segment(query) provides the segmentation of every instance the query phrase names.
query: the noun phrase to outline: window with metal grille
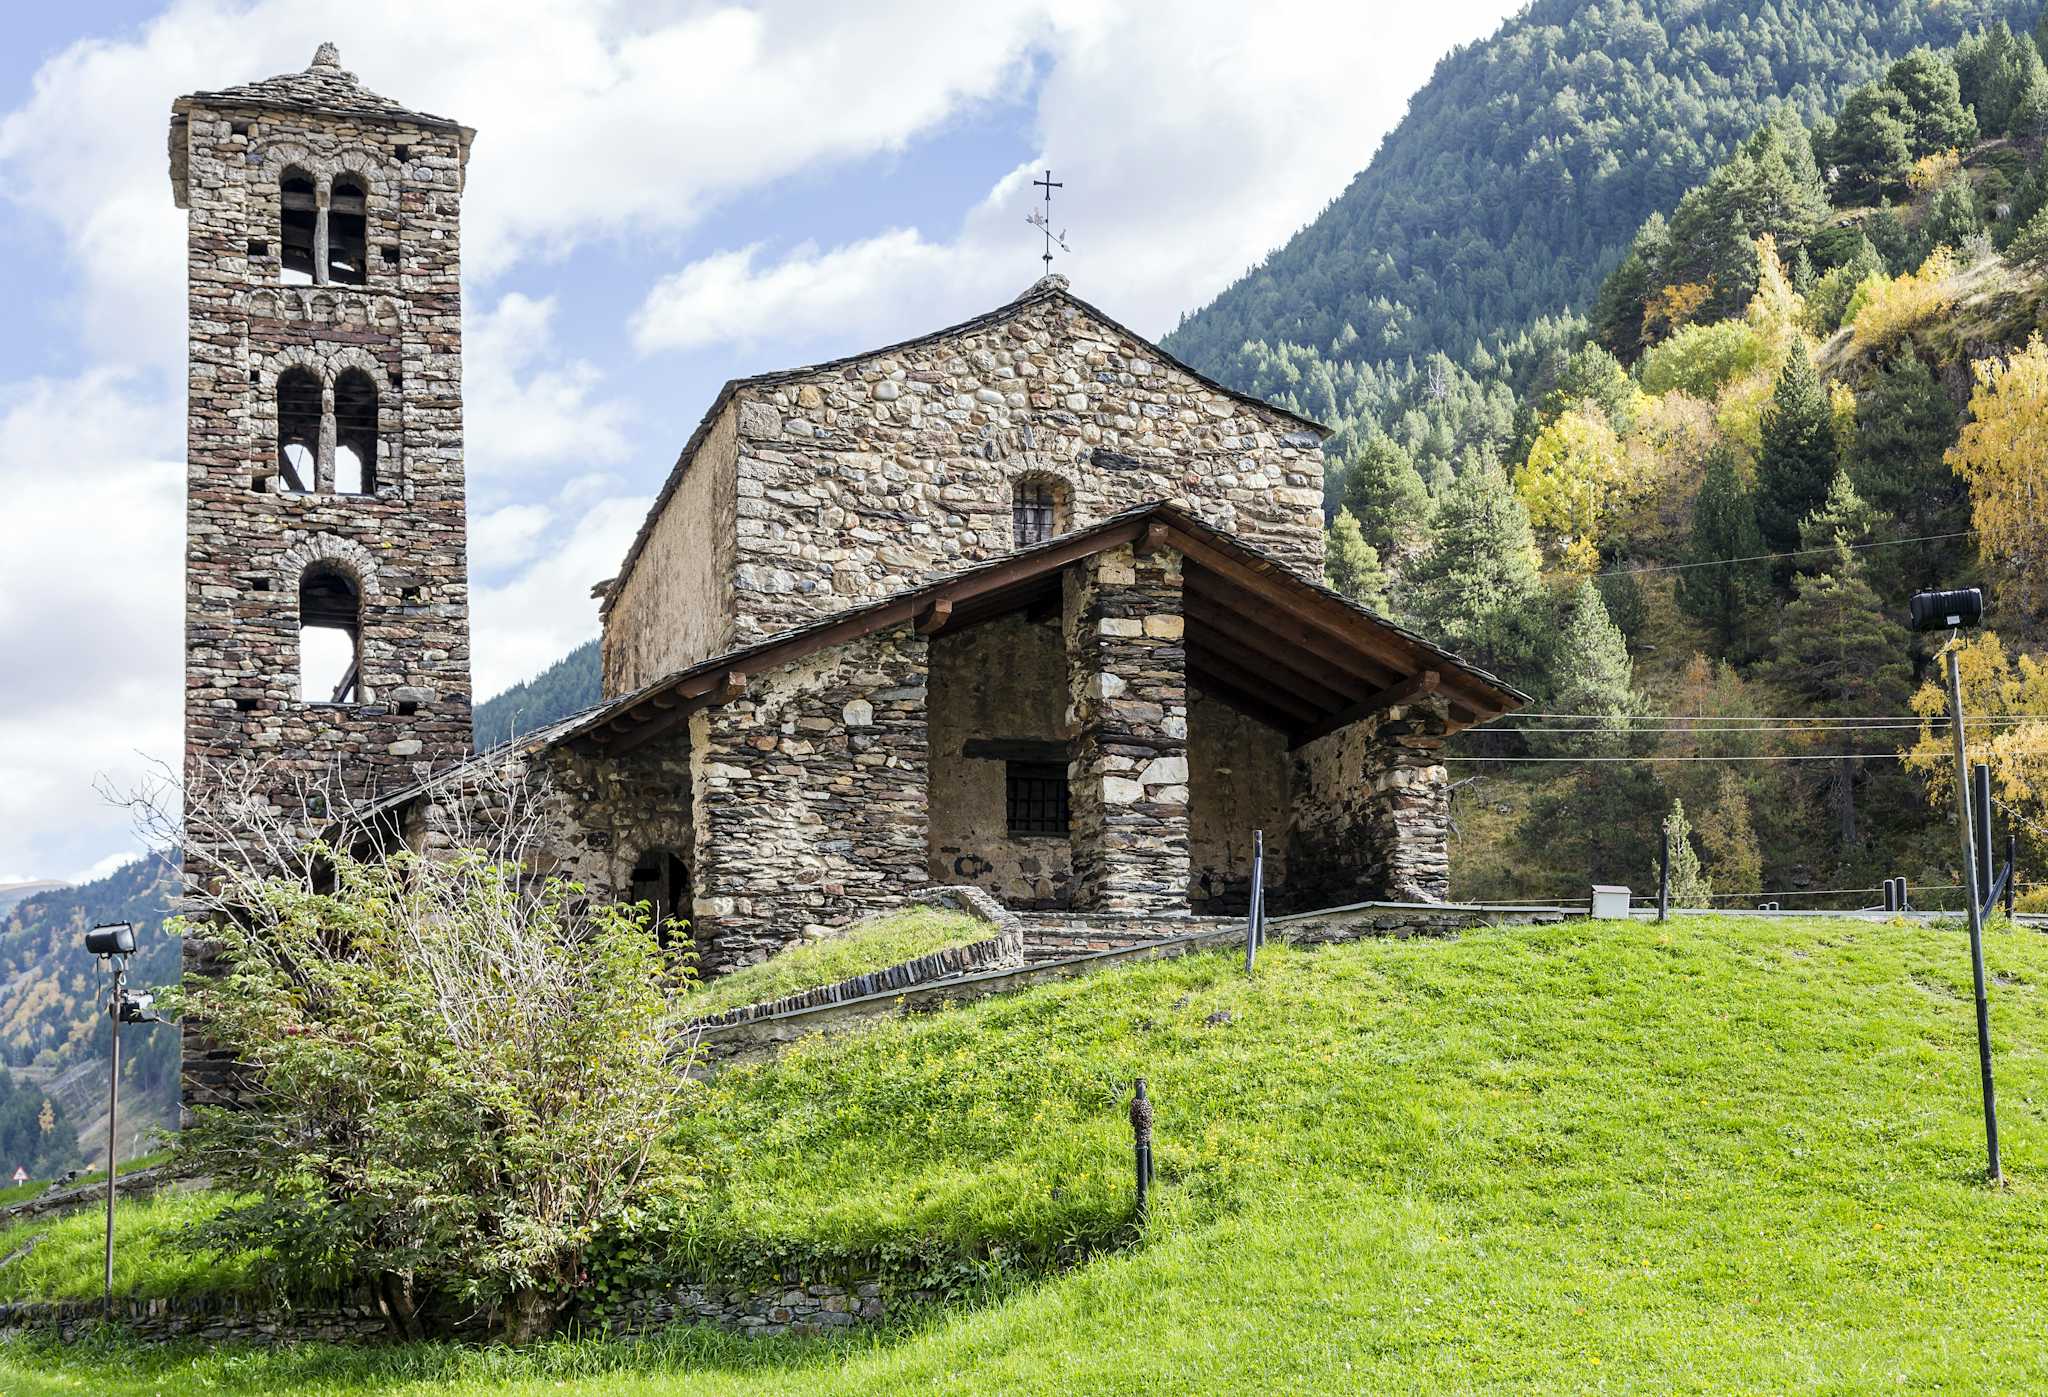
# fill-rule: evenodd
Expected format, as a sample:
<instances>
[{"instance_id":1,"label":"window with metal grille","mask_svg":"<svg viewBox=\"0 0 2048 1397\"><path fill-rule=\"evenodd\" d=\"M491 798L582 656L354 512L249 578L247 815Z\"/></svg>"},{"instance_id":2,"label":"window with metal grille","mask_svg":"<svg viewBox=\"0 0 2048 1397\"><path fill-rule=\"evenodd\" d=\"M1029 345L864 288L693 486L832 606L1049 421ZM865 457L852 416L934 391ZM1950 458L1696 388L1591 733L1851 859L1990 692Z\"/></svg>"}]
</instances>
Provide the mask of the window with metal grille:
<instances>
[{"instance_id":1,"label":"window with metal grille","mask_svg":"<svg viewBox=\"0 0 2048 1397\"><path fill-rule=\"evenodd\" d=\"M1013 494L1013 527L1016 546L1022 547L1044 542L1054 537L1057 530L1057 503L1052 484L1039 480L1018 481Z\"/></svg>"},{"instance_id":2,"label":"window with metal grille","mask_svg":"<svg viewBox=\"0 0 2048 1397\"><path fill-rule=\"evenodd\" d=\"M1012 761L1006 764L1006 799L1008 832L1012 835L1066 836L1070 831L1068 771L1062 764Z\"/></svg>"}]
</instances>

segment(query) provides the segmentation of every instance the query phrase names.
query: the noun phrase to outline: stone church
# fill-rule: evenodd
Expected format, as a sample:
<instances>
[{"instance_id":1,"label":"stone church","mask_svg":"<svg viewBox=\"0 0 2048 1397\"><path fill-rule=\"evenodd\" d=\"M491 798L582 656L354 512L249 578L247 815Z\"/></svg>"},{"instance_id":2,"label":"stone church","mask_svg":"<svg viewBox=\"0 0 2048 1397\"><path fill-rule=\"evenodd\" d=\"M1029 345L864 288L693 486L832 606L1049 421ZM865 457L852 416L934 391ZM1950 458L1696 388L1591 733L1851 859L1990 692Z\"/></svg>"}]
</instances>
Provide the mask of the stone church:
<instances>
[{"instance_id":1,"label":"stone church","mask_svg":"<svg viewBox=\"0 0 2048 1397\"><path fill-rule=\"evenodd\" d=\"M460 207L472 130L371 94L325 45L305 71L178 100L169 132L173 193L189 214L190 360L186 720L188 781L222 758L258 754L282 771L339 772L414 847L432 847L468 776L512 764L545 774L554 793L554 864L600 894L644 898L687 929L713 974L936 885L974 885L1015 909L1164 921L1245 909L1255 830L1264 832L1269 906L1282 911L1368 900L1441 900L1447 894L1445 736L1524 702L1509 685L1324 588L1321 426L1207 379L1077 296L1055 275L975 318L850 358L728 382L687 441L614 576L595 588L603 629L603 702L499 751L471 757L461 364Z\"/></svg>"}]
</instances>

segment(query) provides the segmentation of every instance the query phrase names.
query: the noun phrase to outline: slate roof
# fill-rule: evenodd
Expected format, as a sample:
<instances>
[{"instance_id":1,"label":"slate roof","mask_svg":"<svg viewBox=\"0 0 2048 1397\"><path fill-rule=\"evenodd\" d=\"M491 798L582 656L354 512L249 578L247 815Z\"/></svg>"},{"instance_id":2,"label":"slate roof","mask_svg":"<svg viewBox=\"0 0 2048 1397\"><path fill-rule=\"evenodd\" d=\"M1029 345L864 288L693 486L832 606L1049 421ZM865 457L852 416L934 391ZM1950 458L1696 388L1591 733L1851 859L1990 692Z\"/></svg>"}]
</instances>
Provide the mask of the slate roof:
<instances>
[{"instance_id":1,"label":"slate roof","mask_svg":"<svg viewBox=\"0 0 2048 1397\"><path fill-rule=\"evenodd\" d=\"M216 91L195 92L177 100L174 112L191 105L275 107L333 114L408 121L423 126L466 132L466 128L451 119L410 109L363 86L356 74L341 68L337 48L331 43L321 44L308 68Z\"/></svg>"}]
</instances>

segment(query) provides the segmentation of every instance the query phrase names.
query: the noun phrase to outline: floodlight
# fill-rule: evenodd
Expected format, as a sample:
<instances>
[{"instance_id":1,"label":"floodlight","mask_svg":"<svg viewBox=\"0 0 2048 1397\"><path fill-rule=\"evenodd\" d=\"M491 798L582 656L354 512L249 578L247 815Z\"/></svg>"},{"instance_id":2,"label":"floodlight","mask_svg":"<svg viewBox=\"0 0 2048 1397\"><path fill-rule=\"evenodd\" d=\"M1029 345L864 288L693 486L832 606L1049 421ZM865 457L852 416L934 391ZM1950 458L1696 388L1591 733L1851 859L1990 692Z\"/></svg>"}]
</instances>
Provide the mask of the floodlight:
<instances>
[{"instance_id":1,"label":"floodlight","mask_svg":"<svg viewBox=\"0 0 2048 1397\"><path fill-rule=\"evenodd\" d=\"M135 929L132 923L118 922L98 925L84 933L84 946L88 953L103 957L133 954L136 948Z\"/></svg>"},{"instance_id":2,"label":"floodlight","mask_svg":"<svg viewBox=\"0 0 2048 1397\"><path fill-rule=\"evenodd\" d=\"M1955 589L1914 593L1909 602L1911 627L1916 631L1924 632L1973 627L1981 621L1983 613L1983 596L1980 588Z\"/></svg>"}]
</instances>

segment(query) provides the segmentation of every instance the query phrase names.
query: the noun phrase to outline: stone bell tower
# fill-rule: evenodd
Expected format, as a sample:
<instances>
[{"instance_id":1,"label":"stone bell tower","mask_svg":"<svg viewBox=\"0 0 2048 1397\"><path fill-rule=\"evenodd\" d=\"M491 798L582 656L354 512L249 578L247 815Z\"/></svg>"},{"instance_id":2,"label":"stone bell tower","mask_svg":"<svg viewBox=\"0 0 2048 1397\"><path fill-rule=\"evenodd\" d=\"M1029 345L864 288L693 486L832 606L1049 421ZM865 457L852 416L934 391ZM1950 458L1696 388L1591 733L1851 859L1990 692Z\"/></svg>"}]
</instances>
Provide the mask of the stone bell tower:
<instances>
[{"instance_id":1,"label":"stone bell tower","mask_svg":"<svg viewBox=\"0 0 2048 1397\"><path fill-rule=\"evenodd\" d=\"M339 783L357 798L393 790L470 752L471 717L462 406L460 204L472 130L370 93L324 43L305 70L175 101L168 136L173 196L188 216L189 375L186 576L185 771L188 803L204 794L212 764L246 758L265 763L264 794L289 817L307 816L302 782ZM203 945L186 940L187 972L207 963ZM205 852L187 839L188 872L203 867ZM197 1066L187 1035L187 1099Z\"/></svg>"}]
</instances>

